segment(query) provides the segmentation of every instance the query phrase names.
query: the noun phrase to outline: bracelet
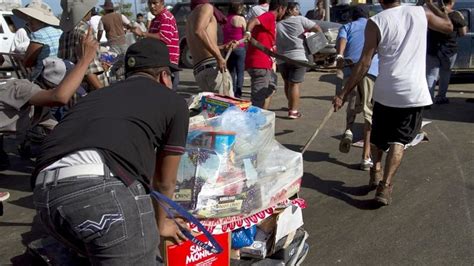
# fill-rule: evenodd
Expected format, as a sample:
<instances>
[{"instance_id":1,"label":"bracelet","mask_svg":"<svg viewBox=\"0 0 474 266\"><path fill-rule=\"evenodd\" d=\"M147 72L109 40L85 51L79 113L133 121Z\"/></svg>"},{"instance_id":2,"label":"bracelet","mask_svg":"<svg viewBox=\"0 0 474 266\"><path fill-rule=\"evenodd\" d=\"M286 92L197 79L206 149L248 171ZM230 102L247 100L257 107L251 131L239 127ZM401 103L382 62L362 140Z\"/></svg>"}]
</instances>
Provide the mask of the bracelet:
<instances>
[{"instance_id":1,"label":"bracelet","mask_svg":"<svg viewBox=\"0 0 474 266\"><path fill-rule=\"evenodd\" d=\"M245 34L246 35L247 35L251 36L251 32L250 31L246 31Z\"/></svg>"}]
</instances>

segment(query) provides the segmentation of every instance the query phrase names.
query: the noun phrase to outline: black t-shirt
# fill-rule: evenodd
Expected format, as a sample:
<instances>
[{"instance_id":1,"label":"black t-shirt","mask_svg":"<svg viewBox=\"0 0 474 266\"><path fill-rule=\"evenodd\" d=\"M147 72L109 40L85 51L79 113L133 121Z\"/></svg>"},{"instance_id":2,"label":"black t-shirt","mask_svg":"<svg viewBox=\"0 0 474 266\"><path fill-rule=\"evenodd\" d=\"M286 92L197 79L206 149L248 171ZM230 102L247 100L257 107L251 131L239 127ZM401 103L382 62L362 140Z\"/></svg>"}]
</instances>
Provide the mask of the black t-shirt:
<instances>
[{"instance_id":1,"label":"black t-shirt","mask_svg":"<svg viewBox=\"0 0 474 266\"><path fill-rule=\"evenodd\" d=\"M467 26L467 23L462 15L459 11L454 11L448 14L448 15L453 25L453 31L448 34L441 33L430 29L428 30L427 41L427 53L434 56L437 56L439 52L449 57L457 53L457 43L456 39L458 36L458 30L463 27Z\"/></svg>"},{"instance_id":2,"label":"black t-shirt","mask_svg":"<svg viewBox=\"0 0 474 266\"><path fill-rule=\"evenodd\" d=\"M47 166L66 155L76 151L87 149L96 149L102 154L111 171L129 185L134 181L138 180L147 184L154 173L156 154L162 151L183 154L188 130L189 114L185 100L174 92L150 78L139 76L134 76L124 81L93 92L80 100L67 114L61 122L45 140L41 148L41 153L37 161L37 171Z\"/></svg>"}]
</instances>

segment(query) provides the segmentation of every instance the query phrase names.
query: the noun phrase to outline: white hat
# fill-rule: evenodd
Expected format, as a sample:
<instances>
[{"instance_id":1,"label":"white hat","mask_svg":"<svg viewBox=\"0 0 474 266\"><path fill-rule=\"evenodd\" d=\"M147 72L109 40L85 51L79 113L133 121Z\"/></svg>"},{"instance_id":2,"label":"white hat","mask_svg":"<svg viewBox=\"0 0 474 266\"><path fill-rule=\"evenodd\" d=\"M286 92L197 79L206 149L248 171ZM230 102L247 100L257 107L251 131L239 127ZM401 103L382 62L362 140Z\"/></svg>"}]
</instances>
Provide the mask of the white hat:
<instances>
[{"instance_id":1,"label":"white hat","mask_svg":"<svg viewBox=\"0 0 474 266\"><path fill-rule=\"evenodd\" d=\"M55 57L48 57L43 60L43 70L41 74L42 78L47 81L55 85L59 85L59 84L64 78L70 69L71 70L74 66L74 64L69 61L65 60Z\"/></svg>"},{"instance_id":2,"label":"white hat","mask_svg":"<svg viewBox=\"0 0 474 266\"><path fill-rule=\"evenodd\" d=\"M40 0L33 0L27 7L15 9L14 8L12 12L19 17L24 20L28 20L28 17L30 17L49 25L54 26L59 26L59 19L55 17L50 6Z\"/></svg>"},{"instance_id":3,"label":"white hat","mask_svg":"<svg viewBox=\"0 0 474 266\"><path fill-rule=\"evenodd\" d=\"M89 11L97 5L98 1L96 0L61 0L61 6L63 10L61 17L60 26L63 32L68 32L74 29L77 24L86 16Z\"/></svg>"}]
</instances>

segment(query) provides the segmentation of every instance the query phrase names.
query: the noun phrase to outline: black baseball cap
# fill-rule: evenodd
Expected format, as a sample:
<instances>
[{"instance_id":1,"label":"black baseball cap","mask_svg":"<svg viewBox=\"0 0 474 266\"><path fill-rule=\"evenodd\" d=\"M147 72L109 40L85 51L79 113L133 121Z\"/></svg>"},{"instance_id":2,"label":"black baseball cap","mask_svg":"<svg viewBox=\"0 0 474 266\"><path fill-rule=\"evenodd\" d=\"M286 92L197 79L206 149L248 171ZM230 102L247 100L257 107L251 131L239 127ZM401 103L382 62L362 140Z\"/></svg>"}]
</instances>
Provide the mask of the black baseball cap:
<instances>
[{"instance_id":1,"label":"black baseball cap","mask_svg":"<svg viewBox=\"0 0 474 266\"><path fill-rule=\"evenodd\" d=\"M145 38L140 40L128 47L125 57L125 69L126 73L131 72L135 70L144 68L161 67L169 67L172 72L180 71L181 69L176 65L171 63L169 59L169 51L167 45L163 42L157 39L153 38Z\"/></svg>"}]
</instances>

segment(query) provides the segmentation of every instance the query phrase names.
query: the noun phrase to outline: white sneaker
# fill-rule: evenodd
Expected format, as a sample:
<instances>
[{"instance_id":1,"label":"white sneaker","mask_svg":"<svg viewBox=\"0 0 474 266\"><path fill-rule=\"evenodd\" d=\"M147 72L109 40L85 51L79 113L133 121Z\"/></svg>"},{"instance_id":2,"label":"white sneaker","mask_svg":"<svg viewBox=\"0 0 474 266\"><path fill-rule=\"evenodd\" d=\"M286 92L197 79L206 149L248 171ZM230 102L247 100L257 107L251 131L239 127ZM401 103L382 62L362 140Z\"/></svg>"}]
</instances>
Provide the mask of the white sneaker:
<instances>
[{"instance_id":1,"label":"white sneaker","mask_svg":"<svg viewBox=\"0 0 474 266\"><path fill-rule=\"evenodd\" d=\"M370 157L369 159L362 159L360 166L360 169L365 171L369 171L372 166L373 168L373 162Z\"/></svg>"},{"instance_id":2,"label":"white sneaker","mask_svg":"<svg viewBox=\"0 0 474 266\"><path fill-rule=\"evenodd\" d=\"M339 148L340 152L344 153L348 153L352 144L353 135L350 129L347 129L344 134L340 142Z\"/></svg>"}]
</instances>

